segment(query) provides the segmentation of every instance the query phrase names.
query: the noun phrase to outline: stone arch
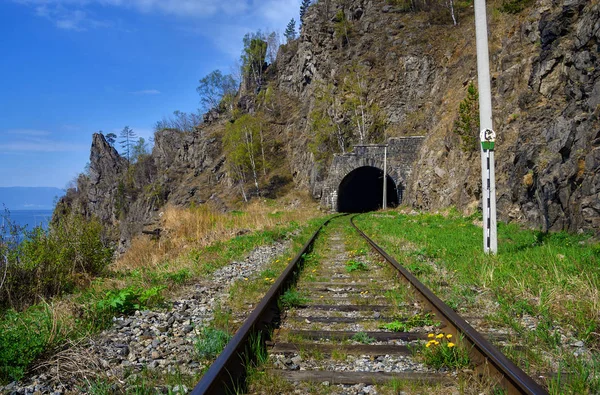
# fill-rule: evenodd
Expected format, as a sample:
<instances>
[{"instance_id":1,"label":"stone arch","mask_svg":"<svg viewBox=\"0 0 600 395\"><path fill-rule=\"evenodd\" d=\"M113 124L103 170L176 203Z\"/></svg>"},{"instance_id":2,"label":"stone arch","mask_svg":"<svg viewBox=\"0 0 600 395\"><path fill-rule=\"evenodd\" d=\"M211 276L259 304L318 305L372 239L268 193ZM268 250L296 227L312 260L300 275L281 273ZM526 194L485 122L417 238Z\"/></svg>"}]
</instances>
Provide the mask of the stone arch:
<instances>
[{"instance_id":1,"label":"stone arch","mask_svg":"<svg viewBox=\"0 0 600 395\"><path fill-rule=\"evenodd\" d=\"M338 212L362 212L373 211L381 208L383 201L383 170L377 167L368 165L358 167L350 171L343 177L338 186L337 191L337 206L336 208ZM400 201L400 195L399 190L393 178L388 173L387 177L387 201L388 207L397 207Z\"/></svg>"}]
</instances>

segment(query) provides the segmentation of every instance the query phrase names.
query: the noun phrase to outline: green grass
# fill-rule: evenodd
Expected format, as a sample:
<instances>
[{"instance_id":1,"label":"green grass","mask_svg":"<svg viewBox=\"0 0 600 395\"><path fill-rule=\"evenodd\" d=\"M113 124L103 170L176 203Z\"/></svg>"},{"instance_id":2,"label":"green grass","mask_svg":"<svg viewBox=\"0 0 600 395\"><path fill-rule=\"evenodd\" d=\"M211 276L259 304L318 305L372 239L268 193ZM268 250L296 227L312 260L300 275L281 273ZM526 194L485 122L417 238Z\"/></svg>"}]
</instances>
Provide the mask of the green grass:
<instances>
[{"instance_id":1,"label":"green grass","mask_svg":"<svg viewBox=\"0 0 600 395\"><path fill-rule=\"evenodd\" d=\"M295 290L290 289L285 292L279 299L280 306L284 309L288 309L304 305L310 300L304 296L299 292Z\"/></svg>"},{"instance_id":2,"label":"green grass","mask_svg":"<svg viewBox=\"0 0 600 395\"><path fill-rule=\"evenodd\" d=\"M412 315L403 319L393 321L389 323L381 325L381 328L396 332L407 332L414 328L426 326L431 326L435 324L432 314L427 313L425 314L418 314Z\"/></svg>"},{"instance_id":3,"label":"green grass","mask_svg":"<svg viewBox=\"0 0 600 395\"><path fill-rule=\"evenodd\" d=\"M230 340L231 335L225 331L212 327L204 327L202 330L195 343L196 352L200 358L206 359L210 359L214 358L220 354Z\"/></svg>"},{"instance_id":4,"label":"green grass","mask_svg":"<svg viewBox=\"0 0 600 395\"><path fill-rule=\"evenodd\" d=\"M359 332L352 336L351 340L364 344L370 344L376 341L375 340L375 339L371 337L365 332Z\"/></svg>"},{"instance_id":5,"label":"green grass","mask_svg":"<svg viewBox=\"0 0 600 395\"><path fill-rule=\"evenodd\" d=\"M556 360L570 374L569 378L589 392L597 391L593 382L587 379L586 372L590 365L584 358L569 358L573 350L568 344L576 339L583 340L590 350L600 348L600 337L597 333L600 326L600 246L589 234L547 233L521 229L518 225L498 223L498 255L483 254L482 229L473 223L479 216L464 217L452 210L443 215L390 213L389 217L360 216L355 220L356 224L451 306L462 313L472 309L486 311L488 322L512 330L529 351L511 351L513 360L526 371L548 371L553 369L551 362ZM536 322L533 330L523 323L524 318ZM570 337L564 342L559 335L566 332ZM544 359L542 355L553 355Z\"/></svg>"},{"instance_id":6,"label":"green grass","mask_svg":"<svg viewBox=\"0 0 600 395\"><path fill-rule=\"evenodd\" d=\"M367 264L361 261L355 260L356 259L352 259L348 261L347 261L345 265L346 267L346 271L350 273L356 271L367 271L369 270Z\"/></svg>"},{"instance_id":7,"label":"green grass","mask_svg":"<svg viewBox=\"0 0 600 395\"><path fill-rule=\"evenodd\" d=\"M430 336L431 340L426 343L420 351L423 357L425 364L435 369L445 368L452 369L458 369L467 367L471 364L468 352L465 348L454 342L450 335L445 335L443 332L434 337L431 333Z\"/></svg>"}]
</instances>

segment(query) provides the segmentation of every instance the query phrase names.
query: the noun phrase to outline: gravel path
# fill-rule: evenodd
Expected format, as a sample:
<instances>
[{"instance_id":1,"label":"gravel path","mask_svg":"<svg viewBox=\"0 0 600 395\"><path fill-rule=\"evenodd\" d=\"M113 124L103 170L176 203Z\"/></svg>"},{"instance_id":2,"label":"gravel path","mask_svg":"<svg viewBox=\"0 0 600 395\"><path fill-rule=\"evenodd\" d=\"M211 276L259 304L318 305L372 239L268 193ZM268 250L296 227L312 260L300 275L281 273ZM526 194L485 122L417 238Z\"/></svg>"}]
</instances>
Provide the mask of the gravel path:
<instances>
[{"instance_id":1,"label":"gravel path","mask_svg":"<svg viewBox=\"0 0 600 395\"><path fill-rule=\"evenodd\" d=\"M113 391L126 392L129 385L137 380L142 369L156 370L160 374L177 373L188 375L197 374L208 362L196 358L194 346L198 334L212 319L215 307L227 298L230 286L236 281L258 274L272 259L284 253L289 243L281 242L267 246L260 246L253 250L245 260L232 263L214 272L211 278L182 290L179 294L187 296L170 301L171 308L167 311L136 311L133 316L113 318L113 326L96 336L55 355L51 360L44 363L37 374L21 382L14 382L0 389L0 393L17 394L56 394L85 393L90 383L101 380L115 382ZM186 393L190 390L184 386L176 386L172 388L154 388L159 392Z\"/></svg>"}]
</instances>

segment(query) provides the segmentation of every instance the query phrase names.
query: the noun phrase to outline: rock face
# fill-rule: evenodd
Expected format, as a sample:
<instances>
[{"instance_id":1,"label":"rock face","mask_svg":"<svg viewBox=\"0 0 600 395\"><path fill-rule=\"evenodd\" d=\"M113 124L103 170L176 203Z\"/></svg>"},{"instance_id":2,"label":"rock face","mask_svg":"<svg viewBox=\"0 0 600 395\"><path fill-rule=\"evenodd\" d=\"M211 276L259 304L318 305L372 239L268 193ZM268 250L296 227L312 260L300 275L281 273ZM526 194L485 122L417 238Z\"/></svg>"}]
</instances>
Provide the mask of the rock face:
<instances>
[{"instance_id":1,"label":"rock face","mask_svg":"<svg viewBox=\"0 0 600 395\"><path fill-rule=\"evenodd\" d=\"M155 134L155 143L152 154L141 158L134 164L130 164L107 142L102 134L94 133L90 157L89 174L79 176L76 190L69 190L62 202L81 213L98 217L104 224L116 230L121 248L126 248L132 237L138 234L146 227L152 227L159 210L166 202L179 205L198 204L211 200L220 203L214 189L223 190L227 188L227 182L223 166L224 161L219 138L212 135L212 130L208 127L202 131L187 133L171 130L164 130Z\"/></svg>"},{"instance_id":2,"label":"rock face","mask_svg":"<svg viewBox=\"0 0 600 395\"><path fill-rule=\"evenodd\" d=\"M407 183L402 202L427 211L452 206L471 213L480 205L481 184L479 152L463 151L460 138L452 130L468 84L476 79L475 34L472 8L458 10L458 26L453 26L445 8L415 13L403 11L383 0L322 0L308 8L300 37L281 47L275 63L266 69L267 85L274 88L279 101L289 105L270 126L279 130L281 149L271 155L282 156L281 167L288 168L297 187L309 190L316 199L323 199L333 189L330 162L317 161L311 150L311 115L319 89L329 83L337 89L347 83L348 70L359 67L366 82L369 103L377 103L385 117L384 138L425 135ZM517 15L488 11L489 19L494 127L498 137L496 148L497 207L500 220L523 222L543 230L598 231L600 227L600 61L600 3L596 0L540 0ZM234 184L226 173L220 140L227 120L220 114L208 114L205 120L212 123L195 133L163 132L157 135L153 154L144 166L139 166L133 183L122 182L128 167L99 136L94 139L89 177L80 178L79 201L72 191L66 197L86 213L96 214L107 222L120 221L123 238L141 228L166 201L177 204L202 203L210 199L222 205L222 196L233 194ZM239 99L238 108L243 112L256 110L256 100L247 94Z\"/></svg>"},{"instance_id":3,"label":"rock face","mask_svg":"<svg viewBox=\"0 0 600 395\"><path fill-rule=\"evenodd\" d=\"M600 115L600 5L597 1L577 0L550 1L542 0L518 15L499 14L490 19L490 51L495 129L498 136L496 160L498 213L501 220L516 220L544 230L598 231L600 224L600 177L599 173ZM370 85L379 92L376 99L387 115L390 134L403 135L423 131L426 137L419 154L404 202L422 209L437 209L453 205L470 212L479 206L481 190L479 152L462 152L459 138L452 131L460 100L465 97L466 85L476 77L476 66L473 16L468 9L459 16L459 26L435 22L435 15L401 13L383 1L355 1L322 1L310 8L299 40L281 50L278 58L279 88L299 97L308 114L318 82L333 82L344 66L353 61L366 65L373 76ZM295 125L297 137L292 140L292 163L298 184L310 187L315 197L321 197L328 170L319 168L306 150L305 137L309 130L305 120ZM336 38L333 18L340 9L344 12L354 32L345 43Z\"/></svg>"}]
</instances>

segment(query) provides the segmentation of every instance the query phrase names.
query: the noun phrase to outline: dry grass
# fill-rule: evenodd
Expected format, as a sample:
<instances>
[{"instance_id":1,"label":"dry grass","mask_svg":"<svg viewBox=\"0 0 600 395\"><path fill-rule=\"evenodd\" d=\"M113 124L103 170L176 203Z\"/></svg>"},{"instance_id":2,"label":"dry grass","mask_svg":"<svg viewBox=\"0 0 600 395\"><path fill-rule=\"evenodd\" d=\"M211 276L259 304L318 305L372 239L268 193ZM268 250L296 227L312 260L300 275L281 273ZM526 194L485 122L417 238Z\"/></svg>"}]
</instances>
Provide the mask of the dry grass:
<instances>
[{"instance_id":1,"label":"dry grass","mask_svg":"<svg viewBox=\"0 0 600 395\"><path fill-rule=\"evenodd\" d=\"M161 219L162 236L158 241L146 236L140 236L134 239L129 250L112 265L112 269L119 271L126 271L144 268L155 268L162 266L164 262L180 257L191 250L205 247L216 242L227 240L237 235L249 232L270 229L292 222L303 222L320 214L314 202L306 195L295 192L277 201L255 201L243 207L243 211L235 211L223 212L210 205L204 205L194 208L187 208L168 206L163 212Z\"/></svg>"}]
</instances>

